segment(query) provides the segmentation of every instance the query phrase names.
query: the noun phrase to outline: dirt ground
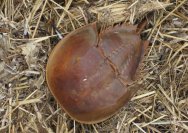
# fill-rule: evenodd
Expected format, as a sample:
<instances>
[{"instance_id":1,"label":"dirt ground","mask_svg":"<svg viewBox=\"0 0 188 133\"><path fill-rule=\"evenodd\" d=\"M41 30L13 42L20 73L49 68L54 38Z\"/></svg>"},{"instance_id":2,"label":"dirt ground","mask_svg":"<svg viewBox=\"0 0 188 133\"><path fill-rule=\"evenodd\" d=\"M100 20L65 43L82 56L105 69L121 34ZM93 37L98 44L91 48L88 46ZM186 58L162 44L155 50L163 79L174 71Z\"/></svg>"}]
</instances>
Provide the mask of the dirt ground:
<instances>
[{"instance_id":1,"label":"dirt ground","mask_svg":"<svg viewBox=\"0 0 188 133\"><path fill-rule=\"evenodd\" d=\"M95 1L89 0L2 0L0 2L0 133L95 133L184 133L188 132L188 0L97 0ZM73 120L62 110L54 99L48 88L45 77L45 69L48 58L52 50L60 39L76 29L92 22L100 22L105 28L117 24L127 23L136 24L142 19L147 16L152 11L152 15L148 19L148 24L141 35L144 40L149 40L150 43L142 65L142 79L144 87L140 88L128 104L118 112L111 118L101 123L91 125L81 124Z\"/></svg>"}]
</instances>

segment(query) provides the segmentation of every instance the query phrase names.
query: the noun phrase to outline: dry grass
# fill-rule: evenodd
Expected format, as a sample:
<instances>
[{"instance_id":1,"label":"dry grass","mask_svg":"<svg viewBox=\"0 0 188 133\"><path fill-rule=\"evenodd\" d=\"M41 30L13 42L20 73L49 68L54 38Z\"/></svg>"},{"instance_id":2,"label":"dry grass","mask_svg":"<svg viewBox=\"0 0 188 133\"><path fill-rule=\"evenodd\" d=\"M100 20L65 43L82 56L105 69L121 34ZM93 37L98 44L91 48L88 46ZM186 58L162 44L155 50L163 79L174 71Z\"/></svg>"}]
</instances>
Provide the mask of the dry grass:
<instances>
[{"instance_id":1,"label":"dry grass","mask_svg":"<svg viewBox=\"0 0 188 133\"><path fill-rule=\"evenodd\" d=\"M126 0L100 0L93 2L90 0L65 0L67 2L60 2L64 0L0 0L0 132L15 133L43 133L47 132L51 133L84 132L82 133L95 132L111 132L154 133L183 133L188 132L188 0L160 0L160 2L156 0L134 0L130 1ZM113 117L108 120L98 124L90 125L80 124L70 119L59 107L49 91L45 81L45 68L48 57L55 44L59 41L59 37L64 36L77 28L97 20L107 26L116 23L128 22L129 23L136 23L141 19L147 15L149 11L154 11L153 16L149 20L149 24L146 29L142 34L143 38L149 39L151 43L148 49L148 53L144 61L144 69L147 73L143 80L145 87L140 89L132 99L127 106L122 109ZM54 30L54 22L59 32Z\"/></svg>"}]
</instances>

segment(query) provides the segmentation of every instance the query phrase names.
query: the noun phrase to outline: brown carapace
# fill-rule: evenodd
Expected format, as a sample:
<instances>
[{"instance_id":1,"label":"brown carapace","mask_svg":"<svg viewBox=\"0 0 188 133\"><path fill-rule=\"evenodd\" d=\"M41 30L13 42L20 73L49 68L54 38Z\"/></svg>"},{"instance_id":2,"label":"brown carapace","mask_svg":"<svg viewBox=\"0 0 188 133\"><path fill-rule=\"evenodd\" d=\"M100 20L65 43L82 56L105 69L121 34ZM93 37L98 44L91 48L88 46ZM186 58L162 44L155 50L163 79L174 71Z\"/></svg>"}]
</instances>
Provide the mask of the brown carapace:
<instances>
[{"instance_id":1,"label":"brown carapace","mask_svg":"<svg viewBox=\"0 0 188 133\"><path fill-rule=\"evenodd\" d=\"M107 119L111 116L128 102L134 94L136 89L132 88L128 88L129 83L133 82L137 70L140 62L144 54L144 51L149 42L140 40L140 29L133 25L125 24L107 29L99 33L97 29L97 24L93 23L78 29L69 34L56 45L49 58L47 65L46 77L49 88L53 95L64 111L77 121L88 124L97 123Z\"/></svg>"}]
</instances>

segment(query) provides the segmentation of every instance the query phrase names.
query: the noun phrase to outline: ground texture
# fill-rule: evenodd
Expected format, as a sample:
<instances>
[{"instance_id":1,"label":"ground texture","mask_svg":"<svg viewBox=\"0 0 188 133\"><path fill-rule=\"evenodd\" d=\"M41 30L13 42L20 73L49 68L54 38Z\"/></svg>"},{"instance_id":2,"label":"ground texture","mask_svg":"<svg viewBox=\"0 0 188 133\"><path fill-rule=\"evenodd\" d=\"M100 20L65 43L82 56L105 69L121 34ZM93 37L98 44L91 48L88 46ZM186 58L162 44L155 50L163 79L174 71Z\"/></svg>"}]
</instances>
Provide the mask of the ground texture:
<instances>
[{"instance_id":1,"label":"ground texture","mask_svg":"<svg viewBox=\"0 0 188 133\"><path fill-rule=\"evenodd\" d=\"M93 132L104 133L108 132L113 133L130 133L184 133L188 132L188 0L120 0L98 0L96 1L88 0L2 0L0 2L0 132L5 133L64 133L80 132L87 133ZM125 23L137 24L151 12L153 13L148 18L148 24L142 34L142 38L150 41L147 53L142 64L142 80L144 87L140 88L130 102L115 115L111 118L103 122L97 124L91 125L80 124L74 121L65 113L61 110L48 89L45 78L45 69L47 61L51 51L60 39L76 29L82 26L96 21L101 23L104 28L118 24Z\"/></svg>"}]
</instances>

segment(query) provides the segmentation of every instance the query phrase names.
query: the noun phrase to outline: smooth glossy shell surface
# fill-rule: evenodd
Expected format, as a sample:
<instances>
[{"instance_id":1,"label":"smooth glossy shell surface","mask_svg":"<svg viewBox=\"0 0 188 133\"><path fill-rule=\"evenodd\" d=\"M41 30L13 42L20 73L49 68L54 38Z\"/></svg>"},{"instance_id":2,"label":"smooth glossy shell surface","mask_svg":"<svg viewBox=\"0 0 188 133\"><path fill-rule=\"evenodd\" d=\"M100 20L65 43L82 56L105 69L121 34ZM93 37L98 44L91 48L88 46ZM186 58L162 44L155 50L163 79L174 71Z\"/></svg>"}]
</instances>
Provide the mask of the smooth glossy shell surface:
<instances>
[{"instance_id":1,"label":"smooth glossy shell surface","mask_svg":"<svg viewBox=\"0 0 188 133\"><path fill-rule=\"evenodd\" d=\"M137 69L144 52L145 43L140 39L140 35L136 31L137 26L129 25L125 25L117 26L99 33L97 30L96 23L90 24L74 31L61 40L53 50L48 60L46 76L48 85L52 93L65 112L69 114L74 119L83 123L95 123L100 122L110 117L118 110L126 104L135 93L135 89L128 89L127 85L133 81Z\"/></svg>"}]
</instances>

